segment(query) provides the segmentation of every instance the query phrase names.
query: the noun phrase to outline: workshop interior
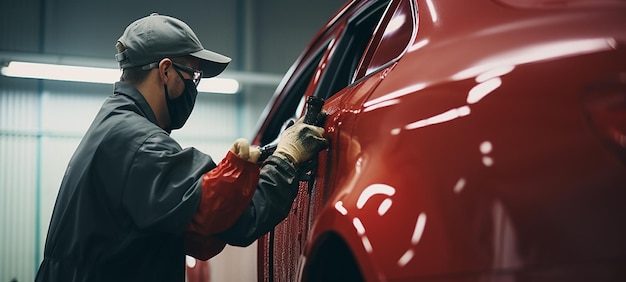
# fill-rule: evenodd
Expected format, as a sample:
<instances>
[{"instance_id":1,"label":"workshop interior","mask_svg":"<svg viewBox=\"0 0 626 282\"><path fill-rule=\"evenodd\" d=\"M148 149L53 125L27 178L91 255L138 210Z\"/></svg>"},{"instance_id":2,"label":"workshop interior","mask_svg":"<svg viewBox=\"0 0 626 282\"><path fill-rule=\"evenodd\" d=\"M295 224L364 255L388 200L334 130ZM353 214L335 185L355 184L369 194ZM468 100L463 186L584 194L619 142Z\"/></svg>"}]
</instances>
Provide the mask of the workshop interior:
<instances>
[{"instance_id":1,"label":"workshop interior","mask_svg":"<svg viewBox=\"0 0 626 282\"><path fill-rule=\"evenodd\" d=\"M303 116L306 123L324 128L328 146L299 168L297 195L287 218L248 247L229 246L208 260L185 256L185 282L285 281L626 281L626 90L626 0L479 0L473 1L427 0L215 1L128 1L26 0L0 2L0 282L34 281L41 263L52 212L69 161L121 73L115 57L115 43L129 23L154 13L182 19L193 29L205 48L233 58L224 73L201 80L192 114L184 126L170 134L184 148L193 147L221 161L236 138L246 138L266 156L272 154L283 131Z\"/></svg>"}]
</instances>

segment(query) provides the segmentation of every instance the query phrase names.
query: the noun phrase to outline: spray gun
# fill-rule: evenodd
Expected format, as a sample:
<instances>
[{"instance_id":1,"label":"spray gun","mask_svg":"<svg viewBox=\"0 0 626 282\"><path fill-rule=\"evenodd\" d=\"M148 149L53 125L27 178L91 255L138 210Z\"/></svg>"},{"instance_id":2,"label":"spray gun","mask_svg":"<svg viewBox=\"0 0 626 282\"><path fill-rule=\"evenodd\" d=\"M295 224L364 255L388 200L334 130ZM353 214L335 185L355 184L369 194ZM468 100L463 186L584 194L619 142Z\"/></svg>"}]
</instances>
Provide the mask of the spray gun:
<instances>
[{"instance_id":1,"label":"spray gun","mask_svg":"<svg viewBox=\"0 0 626 282\"><path fill-rule=\"evenodd\" d=\"M319 97L309 96L306 103L306 109L305 116L303 122L306 124L318 126L323 126L325 119L325 115L321 113L322 106L324 105L324 99ZM261 152L260 156L258 160L259 163L263 162L268 157L273 154L277 147L277 143L278 139L277 140L259 148ZM285 128L287 128L293 125L294 121L291 119Z\"/></svg>"}]
</instances>

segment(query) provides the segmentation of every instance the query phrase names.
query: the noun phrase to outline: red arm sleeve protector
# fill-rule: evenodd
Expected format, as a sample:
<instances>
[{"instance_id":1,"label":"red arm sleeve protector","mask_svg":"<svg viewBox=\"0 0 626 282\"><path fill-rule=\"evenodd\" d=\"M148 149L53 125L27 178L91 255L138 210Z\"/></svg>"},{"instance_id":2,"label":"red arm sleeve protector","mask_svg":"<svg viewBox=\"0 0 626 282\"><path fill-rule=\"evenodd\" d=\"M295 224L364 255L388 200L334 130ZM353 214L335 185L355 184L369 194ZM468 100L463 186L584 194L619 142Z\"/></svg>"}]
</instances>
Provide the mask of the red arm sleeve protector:
<instances>
[{"instance_id":1,"label":"red arm sleeve protector","mask_svg":"<svg viewBox=\"0 0 626 282\"><path fill-rule=\"evenodd\" d=\"M206 260L218 254L225 247L225 243L211 235L225 230L232 225L249 205L259 181L260 165L242 159L233 153L229 151L224 159L212 170L203 175L202 182L202 195L199 207L185 233L185 246L187 254L202 260Z\"/></svg>"}]
</instances>

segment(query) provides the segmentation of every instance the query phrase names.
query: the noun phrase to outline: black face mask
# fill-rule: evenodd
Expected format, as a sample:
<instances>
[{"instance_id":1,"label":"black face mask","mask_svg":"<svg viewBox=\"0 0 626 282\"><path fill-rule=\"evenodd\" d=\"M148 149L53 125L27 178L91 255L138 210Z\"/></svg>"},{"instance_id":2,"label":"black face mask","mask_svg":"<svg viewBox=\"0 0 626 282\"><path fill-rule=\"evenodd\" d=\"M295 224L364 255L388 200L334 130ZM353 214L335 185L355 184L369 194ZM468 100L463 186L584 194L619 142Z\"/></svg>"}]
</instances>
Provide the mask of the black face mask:
<instances>
[{"instance_id":1,"label":"black face mask","mask_svg":"<svg viewBox=\"0 0 626 282\"><path fill-rule=\"evenodd\" d=\"M182 94L178 97L174 99L170 98L166 85L164 85L166 102L170 118L170 125L168 129L165 129L169 132L175 129L179 129L185 124L191 113L195 104L196 98L198 93L196 87L195 83L190 79L185 79L182 75L178 70L174 68L174 69L183 81L184 81L185 87Z\"/></svg>"}]
</instances>

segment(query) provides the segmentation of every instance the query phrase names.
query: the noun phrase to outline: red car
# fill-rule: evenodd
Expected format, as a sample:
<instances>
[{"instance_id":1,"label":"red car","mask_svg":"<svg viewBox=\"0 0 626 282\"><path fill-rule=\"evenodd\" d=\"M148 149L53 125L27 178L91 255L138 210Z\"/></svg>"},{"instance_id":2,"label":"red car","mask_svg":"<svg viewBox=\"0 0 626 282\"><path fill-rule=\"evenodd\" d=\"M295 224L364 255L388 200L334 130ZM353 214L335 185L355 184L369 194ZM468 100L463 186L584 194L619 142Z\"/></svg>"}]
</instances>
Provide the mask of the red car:
<instances>
[{"instance_id":1,"label":"red car","mask_svg":"<svg viewBox=\"0 0 626 282\"><path fill-rule=\"evenodd\" d=\"M324 125L330 147L319 154L317 164L300 182L300 192L289 217L272 232L259 240L259 281L626 281L626 1L620 0L357 0L348 2L321 29L288 72L265 111L253 141L257 146L269 143L277 137L286 120L302 115L306 96L325 98L324 110L328 115Z\"/></svg>"}]
</instances>

